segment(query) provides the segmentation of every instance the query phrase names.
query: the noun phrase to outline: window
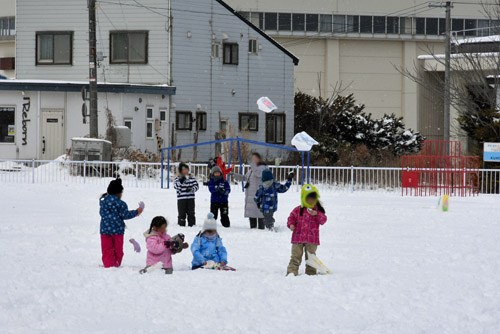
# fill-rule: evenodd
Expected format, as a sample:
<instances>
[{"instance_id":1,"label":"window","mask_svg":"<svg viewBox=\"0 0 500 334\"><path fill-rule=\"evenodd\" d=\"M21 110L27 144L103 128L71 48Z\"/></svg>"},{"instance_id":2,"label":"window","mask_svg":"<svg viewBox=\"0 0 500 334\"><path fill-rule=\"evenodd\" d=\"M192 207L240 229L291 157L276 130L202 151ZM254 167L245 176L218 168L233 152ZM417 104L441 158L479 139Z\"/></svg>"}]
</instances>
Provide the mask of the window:
<instances>
[{"instance_id":1,"label":"window","mask_svg":"<svg viewBox=\"0 0 500 334\"><path fill-rule=\"evenodd\" d=\"M263 13L250 13L249 17L249 21L254 25L258 27L260 28L258 29L262 29L264 28L263 25L264 17Z\"/></svg>"},{"instance_id":2,"label":"window","mask_svg":"<svg viewBox=\"0 0 500 334\"><path fill-rule=\"evenodd\" d=\"M266 114L266 142L270 143L279 144L285 144L285 114Z\"/></svg>"},{"instance_id":3,"label":"window","mask_svg":"<svg viewBox=\"0 0 500 334\"><path fill-rule=\"evenodd\" d=\"M258 43L257 39L249 39L249 48L248 52L251 54L256 55L258 54Z\"/></svg>"},{"instance_id":4,"label":"window","mask_svg":"<svg viewBox=\"0 0 500 334\"><path fill-rule=\"evenodd\" d=\"M0 17L0 37L3 36L12 36L12 38L15 34L15 18L13 17Z\"/></svg>"},{"instance_id":5,"label":"window","mask_svg":"<svg viewBox=\"0 0 500 334\"><path fill-rule=\"evenodd\" d=\"M180 111L176 112L176 129L179 130L192 130L192 116L191 112L187 111Z\"/></svg>"},{"instance_id":6,"label":"window","mask_svg":"<svg viewBox=\"0 0 500 334\"><path fill-rule=\"evenodd\" d=\"M265 30L277 30L277 13L265 13L265 21L264 19L265 26Z\"/></svg>"},{"instance_id":7,"label":"window","mask_svg":"<svg viewBox=\"0 0 500 334\"><path fill-rule=\"evenodd\" d=\"M167 121L167 110L160 110L160 121L164 122Z\"/></svg>"},{"instance_id":8,"label":"window","mask_svg":"<svg viewBox=\"0 0 500 334\"><path fill-rule=\"evenodd\" d=\"M318 32L319 26L318 22L319 16L316 14L306 14L306 31L309 32Z\"/></svg>"},{"instance_id":9,"label":"window","mask_svg":"<svg viewBox=\"0 0 500 334\"><path fill-rule=\"evenodd\" d=\"M465 35L468 36L476 36L477 34L477 20L471 19L465 19Z\"/></svg>"},{"instance_id":10,"label":"window","mask_svg":"<svg viewBox=\"0 0 500 334\"><path fill-rule=\"evenodd\" d=\"M489 34L489 21L487 20L478 20L478 33L477 31L478 36L488 36Z\"/></svg>"},{"instance_id":11,"label":"window","mask_svg":"<svg viewBox=\"0 0 500 334\"><path fill-rule=\"evenodd\" d=\"M374 33L381 34L385 34L386 30L386 18L383 16L374 16L374 24L373 22Z\"/></svg>"},{"instance_id":12,"label":"window","mask_svg":"<svg viewBox=\"0 0 500 334\"><path fill-rule=\"evenodd\" d=\"M239 130L242 131L246 131L244 130L251 131L258 131L258 114L254 113L240 113L239 116Z\"/></svg>"},{"instance_id":13,"label":"window","mask_svg":"<svg viewBox=\"0 0 500 334\"><path fill-rule=\"evenodd\" d=\"M206 131L207 129L207 116L206 112L196 112L196 127L197 131Z\"/></svg>"},{"instance_id":14,"label":"window","mask_svg":"<svg viewBox=\"0 0 500 334\"><path fill-rule=\"evenodd\" d=\"M153 109L152 107L147 107L146 110L146 117L147 119L151 119L155 118L152 116L154 116Z\"/></svg>"},{"instance_id":15,"label":"window","mask_svg":"<svg viewBox=\"0 0 500 334\"><path fill-rule=\"evenodd\" d=\"M333 18L333 31L336 32L344 32L346 31L345 27L346 17L342 15L334 15Z\"/></svg>"},{"instance_id":16,"label":"window","mask_svg":"<svg viewBox=\"0 0 500 334\"><path fill-rule=\"evenodd\" d=\"M320 32L332 32L332 15L320 15Z\"/></svg>"},{"instance_id":17,"label":"window","mask_svg":"<svg viewBox=\"0 0 500 334\"><path fill-rule=\"evenodd\" d=\"M429 35L438 35L439 30L438 27L438 19L436 18L427 18L426 21L426 34Z\"/></svg>"},{"instance_id":18,"label":"window","mask_svg":"<svg viewBox=\"0 0 500 334\"><path fill-rule=\"evenodd\" d=\"M219 130L222 131L222 132L227 130L227 124L228 122L225 118L224 120L220 120L219 125Z\"/></svg>"},{"instance_id":19,"label":"window","mask_svg":"<svg viewBox=\"0 0 500 334\"><path fill-rule=\"evenodd\" d=\"M147 122L146 125L146 138L153 138L153 122Z\"/></svg>"},{"instance_id":20,"label":"window","mask_svg":"<svg viewBox=\"0 0 500 334\"><path fill-rule=\"evenodd\" d=\"M15 107L0 107L0 143L15 143Z\"/></svg>"},{"instance_id":21,"label":"window","mask_svg":"<svg viewBox=\"0 0 500 334\"><path fill-rule=\"evenodd\" d=\"M73 32L38 32L36 35L37 44L36 42L36 65L72 65L72 46Z\"/></svg>"},{"instance_id":22,"label":"window","mask_svg":"<svg viewBox=\"0 0 500 334\"><path fill-rule=\"evenodd\" d=\"M132 129L132 119L124 119L124 126L128 127L131 131Z\"/></svg>"},{"instance_id":23,"label":"window","mask_svg":"<svg viewBox=\"0 0 500 334\"><path fill-rule=\"evenodd\" d=\"M110 63L115 64L146 64L148 55L148 32L144 31L127 31L123 32L110 32L110 55L111 53Z\"/></svg>"},{"instance_id":24,"label":"window","mask_svg":"<svg viewBox=\"0 0 500 334\"><path fill-rule=\"evenodd\" d=\"M359 33L359 16L347 16L347 31L350 32ZM335 26L335 23L334 24Z\"/></svg>"},{"instance_id":25,"label":"window","mask_svg":"<svg viewBox=\"0 0 500 334\"><path fill-rule=\"evenodd\" d=\"M425 18L416 18L416 34L419 35L425 35Z\"/></svg>"},{"instance_id":26,"label":"window","mask_svg":"<svg viewBox=\"0 0 500 334\"><path fill-rule=\"evenodd\" d=\"M224 43L223 48L223 64L238 65L238 53L239 48L237 43Z\"/></svg>"},{"instance_id":27,"label":"window","mask_svg":"<svg viewBox=\"0 0 500 334\"><path fill-rule=\"evenodd\" d=\"M220 44L218 43L213 43L212 46L212 58L220 58Z\"/></svg>"},{"instance_id":28,"label":"window","mask_svg":"<svg viewBox=\"0 0 500 334\"><path fill-rule=\"evenodd\" d=\"M464 32L464 19L452 19L452 31L456 33L457 36L463 36Z\"/></svg>"},{"instance_id":29,"label":"window","mask_svg":"<svg viewBox=\"0 0 500 334\"><path fill-rule=\"evenodd\" d=\"M372 33L372 16L360 16L360 32L363 33Z\"/></svg>"},{"instance_id":30,"label":"window","mask_svg":"<svg viewBox=\"0 0 500 334\"><path fill-rule=\"evenodd\" d=\"M305 15L303 14L293 14L292 17L292 23L293 31L304 31L305 27Z\"/></svg>"},{"instance_id":31,"label":"window","mask_svg":"<svg viewBox=\"0 0 500 334\"><path fill-rule=\"evenodd\" d=\"M292 20L291 18L291 14L285 13L279 13L279 30L282 31L291 31L291 24Z\"/></svg>"},{"instance_id":32,"label":"window","mask_svg":"<svg viewBox=\"0 0 500 334\"><path fill-rule=\"evenodd\" d=\"M399 34L399 18L397 17L387 17L387 34Z\"/></svg>"},{"instance_id":33,"label":"window","mask_svg":"<svg viewBox=\"0 0 500 334\"><path fill-rule=\"evenodd\" d=\"M400 34L412 34L412 18L410 17L401 17L400 20Z\"/></svg>"}]
</instances>

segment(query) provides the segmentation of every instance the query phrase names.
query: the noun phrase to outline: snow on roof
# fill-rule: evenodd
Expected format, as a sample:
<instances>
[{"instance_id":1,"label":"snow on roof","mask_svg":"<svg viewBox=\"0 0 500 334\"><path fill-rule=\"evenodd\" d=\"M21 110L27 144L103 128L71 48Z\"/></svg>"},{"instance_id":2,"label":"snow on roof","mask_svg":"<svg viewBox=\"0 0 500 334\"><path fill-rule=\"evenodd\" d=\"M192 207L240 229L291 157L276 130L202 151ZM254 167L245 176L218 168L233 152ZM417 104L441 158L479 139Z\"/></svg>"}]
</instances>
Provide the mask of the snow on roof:
<instances>
[{"instance_id":1,"label":"snow on roof","mask_svg":"<svg viewBox=\"0 0 500 334\"><path fill-rule=\"evenodd\" d=\"M102 139L94 138L77 137L73 137L72 140L73 141L80 141L97 142L106 142L110 144L113 144L110 141Z\"/></svg>"},{"instance_id":2,"label":"snow on roof","mask_svg":"<svg viewBox=\"0 0 500 334\"><path fill-rule=\"evenodd\" d=\"M425 60L440 59L444 59L446 55L442 54L437 54L435 55L421 55L416 58L419 60ZM500 53L496 52L486 52L484 53L467 53L470 54L468 55L473 54L479 57L498 57ZM453 58L462 58L466 57L464 55L459 53L460 54L451 54L450 57Z\"/></svg>"},{"instance_id":3,"label":"snow on roof","mask_svg":"<svg viewBox=\"0 0 500 334\"><path fill-rule=\"evenodd\" d=\"M476 37L472 38L468 38L452 41L456 45L467 44L486 43L496 42L500 42L500 35L491 35L493 36Z\"/></svg>"}]
</instances>

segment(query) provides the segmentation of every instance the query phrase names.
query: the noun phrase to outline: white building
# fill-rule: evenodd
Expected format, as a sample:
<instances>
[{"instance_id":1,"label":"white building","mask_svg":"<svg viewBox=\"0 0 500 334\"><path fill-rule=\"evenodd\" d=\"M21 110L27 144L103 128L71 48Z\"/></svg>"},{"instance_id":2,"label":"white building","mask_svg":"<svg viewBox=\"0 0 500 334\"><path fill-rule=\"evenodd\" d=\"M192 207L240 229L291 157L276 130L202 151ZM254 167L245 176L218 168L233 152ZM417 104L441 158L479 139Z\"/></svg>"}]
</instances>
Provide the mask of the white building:
<instances>
[{"instance_id":1,"label":"white building","mask_svg":"<svg viewBox=\"0 0 500 334\"><path fill-rule=\"evenodd\" d=\"M420 55L429 54L429 48L443 54L444 48L445 8L428 8L428 2L409 0L364 0L354 1L332 0L312 0L308 1L288 0L261 1L257 0L227 0L232 6L301 59L299 66L295 69L295 89L314 95L329 96L337 83L341 82L347 89L344 93L353 93L357 101L366 105L366 111L377 117L392 113L403 117L407 126L418 130L429 139L442 139L443 134L442 123L442 110L429 109L427 104L422 102L422 92L416 84L399 73L397 68L414 68ZM481 0L473 0L466 3L455 3L452 12L452 29L457 37L480 36L498 33L499 21L487 19ZM441 113L437 118L435 112Z\"/></svg>"},{"instance_id":2,"label":"white building","mask_svg":"<svg viewBox=\"0 0 500 334\"><path fill-rule=\"evenodd\" d=\"M99 133L103 136L105 128L105 109L111 110L118 124L129 126L133 134L133 146L138 149L157 152L157 134L164 147L213 140L234 131L236 136L250 135L251 139L289 145L293 132L293 67L299 60L275 41L236 13L221 0L170 1L148 0L137 2L124 0L120 2L101 2L97 9L97 51L99 58L98 81L102 83L99 98ZM88 127L82 124L81 110L82 100L79 94L63 88L76 82L81 86L88 80L88 12L85 1L73 0L56 0L47 5L40 1L18 0L16 7L16 78L22 82L56 84L50 81L63 81L55 93L40 86L34 91L33 99L42 100L37 106L36 121L27 125L29 137L34 138L34 150L22 146L22 90L6 93L2 89L10 84L0 84L0 106L15 106L15 124L5 123L0 124L7 131L15 125L15 138L8 143L0 143L0 158L40 158L43 147L44 112L56 109L66 115L65 130L59 135L61 143L59 153L65 153L72 137L88 135ZM258 112L256 102L260 96L268 96L280 108L270 116ZM214 146L198 149L197 160L205 160L216 155ZM126 87L125 91L106 94L105 85ZM193 152L184 149L179 159L193 160ZM270 152L273 157L279 152Z\"/></svg>"}]
</instances>

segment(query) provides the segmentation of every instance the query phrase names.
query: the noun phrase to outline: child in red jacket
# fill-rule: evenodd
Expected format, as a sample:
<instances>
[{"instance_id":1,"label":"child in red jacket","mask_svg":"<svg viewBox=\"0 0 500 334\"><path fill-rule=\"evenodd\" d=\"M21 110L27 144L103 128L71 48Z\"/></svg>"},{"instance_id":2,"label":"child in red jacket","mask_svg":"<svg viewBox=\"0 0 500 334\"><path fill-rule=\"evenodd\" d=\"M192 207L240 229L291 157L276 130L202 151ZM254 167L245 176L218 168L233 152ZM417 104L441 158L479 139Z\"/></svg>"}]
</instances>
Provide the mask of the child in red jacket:
<instances>
[{"instance_id":1,"label":"child in red jacket","mask_svg":"<svg viewBox=\"0 0 500 334\"><path fill-rule=\"evenodd\" d=\"M316 254L317 247L320 243L319 238L319 226L325 224L327 220L324 209L319 200L319 192L317 188L308 184L303 186L301 193L301 205L295 208L289 216L287 226L293 231L292 240L292 244L291 259L287 271L287 275L292 274L297 276L304 252L306 249L305 258L308 259L307 253ZM316 269L310 266L306 265L306 275L316 275Z\"/></svg>"}]
</instances>

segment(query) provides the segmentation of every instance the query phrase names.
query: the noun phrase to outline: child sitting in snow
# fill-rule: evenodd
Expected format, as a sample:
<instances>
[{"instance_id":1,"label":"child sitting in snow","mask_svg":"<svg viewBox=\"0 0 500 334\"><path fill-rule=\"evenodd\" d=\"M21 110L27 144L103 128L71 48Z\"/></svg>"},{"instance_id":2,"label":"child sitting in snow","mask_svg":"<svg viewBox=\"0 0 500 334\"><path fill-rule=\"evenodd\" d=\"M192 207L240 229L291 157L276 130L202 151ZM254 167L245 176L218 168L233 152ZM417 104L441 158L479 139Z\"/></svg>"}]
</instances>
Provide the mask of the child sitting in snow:
<instances>
[{"instance_id":1,"label":"child sitting in snow","mask_svg":"<svg viewBox=\"0 0 500 334\"><path fill-rule=\"evenodd\" d=\"M209 213L206 220L205 220L201 231L195 238L191 246L191 250L193 254L192 267L193 270L200 268L208 263L208 261L212 261L224 267L227 263L227 252L217 231L217 223L212 213Z\"/></svg>"},{"instance_id":2,"label":"child sitting in snow","mask_svg":"<svg viewBox=\"0 0 500 334\"><path fill-rule=\"evenodd\" d=\"M278 198L278 193L285 193L290 187L295 174L292 172L288 174L286 183L282 184L275 182L273 174L270 169L265 169L262 173L262 183L259 187L255 195L254 200L263 214L265 227L269 230L273 230L275 219L272 217L277 210Z\"/></svg>"},{"instance_id":3,"label":"child sitting in snow","mask_svg":"<svg viewBox=\"0 0 500 334\"><path fill-rule=\"evenodd\" d=\"M327 220L324 209L319 200L320 195L318 189L308 184L303 186L301 193L301 205L295 208L289 216L287 226L293 231L292 238L292 242L291 259L287 271L287 275L292 274L297 276L305 248L306 262L308 258L308 253L316 255L317 246L320 244L319 237L319 226L325 224ZM306 264L306 275L316 275L316 269Z\"/></svg>"},{"instance_id":4,"label":"child sitting in snow","mask_svg":"<svg viewBox=\"0 0 500 334\"><path fill-rule=\"evenodd\" d=\"M140 215L143 211L144 207L144 203L140 201L138 209L129 211L126 203L121 200L122 194L124 189L122 185L122 181L120 178L111 181L107 189L107 193L102 195L100 199L100 210L99 212L101 217L100 228L101 239L102 257L103 264L105 268L114 267L120 267L123 256L123 242L125 225L124 220L128 220Z\"/></svg>"},{"instance_id":5,"label":"child sitting in snow","mask_svg":"<svg viewBox=\"0 0 500 334\"><path fill-rule=\"evenodd\" d=\"M221 224L226 228L230 227L230 222L228 214L228 196L231 190L229 183L224 179L221 168L215 165L211 170L211 178L208 184L209 191L211 192L211 205L210 210L216 220L218 216L219 210L221 214Z\"/></svg>"},{"instance_id":6,"label":"child sitting in snow","mask_svg":"<svg viewBox=\"0 0 500 334\"><path fill-rule=\"evenodd\" d=\"M172 255L180 252L184 249L189 247L188 243L184 243L184 234L179 234L172 238L167 233L168 222L163 216L156 216L152 221L148 230L144 234L146 239L147 257L147 266L139 272L142 273L146 273L150 267L154 266L157 264L162 263L162 268L165 272L165 274L173 274L172 261Z\"/></svg>"}]
</instances>

